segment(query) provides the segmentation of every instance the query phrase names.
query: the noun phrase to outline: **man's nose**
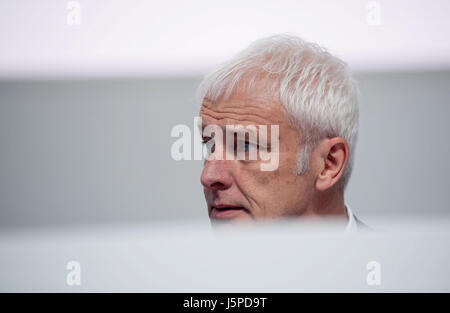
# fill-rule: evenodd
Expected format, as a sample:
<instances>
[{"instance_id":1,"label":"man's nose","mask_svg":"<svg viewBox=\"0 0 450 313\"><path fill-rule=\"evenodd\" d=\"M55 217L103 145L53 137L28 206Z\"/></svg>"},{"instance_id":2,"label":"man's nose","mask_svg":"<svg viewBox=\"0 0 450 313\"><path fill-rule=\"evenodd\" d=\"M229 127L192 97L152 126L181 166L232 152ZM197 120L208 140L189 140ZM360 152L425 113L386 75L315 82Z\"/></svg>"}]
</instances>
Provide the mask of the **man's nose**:
<instances>
[{"instance_id":1,"label":"man's nose","mask_svg":"<svg viewBox=\"0 0 450 313\"><path fill-rule=\"evenodd\" d=\"M210 160L205 162L201 177L201 182L204 187L209 189L218 190L225 190L231 187L232 183L232 179L229 166L231 162L226 160Z\"/></svg>"}]
</instances>

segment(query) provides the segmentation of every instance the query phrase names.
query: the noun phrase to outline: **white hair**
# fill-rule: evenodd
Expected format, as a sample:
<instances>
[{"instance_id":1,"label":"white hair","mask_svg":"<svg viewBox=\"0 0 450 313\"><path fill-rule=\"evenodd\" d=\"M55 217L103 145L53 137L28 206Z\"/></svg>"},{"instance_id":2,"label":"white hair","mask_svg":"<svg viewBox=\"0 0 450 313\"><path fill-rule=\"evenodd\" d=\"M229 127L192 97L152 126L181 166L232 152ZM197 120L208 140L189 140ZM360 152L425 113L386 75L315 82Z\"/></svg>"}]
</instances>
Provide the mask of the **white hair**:
<instances>
[{"instance_id":1,"label":"white hair","mask_svg":"<svg viewBox=\"0 0 450 313\"><path fill-rule=\"evenodd\" d=\"M283 34L260 39L254 42L247 48L212 73L206 76L200 85L197 94L202 101L206 97L213 102L222 97L228 98L236 87L244 85L250 89L256 81L265 80L270 91L274 93L279 93L279 100L288 113L288 117L301 132L303 148L300 152L298 163L298 174L301 175L309 170L310 157L311 153L318 141L324 138L341 137L346 140L350 148L350 157L341 180L341 185L344 189L351 174L354 150L356 144L358 128L358 88L346 63L333 56L317 44L305 41L299 37Z\"/></svg>"}]
</instances>

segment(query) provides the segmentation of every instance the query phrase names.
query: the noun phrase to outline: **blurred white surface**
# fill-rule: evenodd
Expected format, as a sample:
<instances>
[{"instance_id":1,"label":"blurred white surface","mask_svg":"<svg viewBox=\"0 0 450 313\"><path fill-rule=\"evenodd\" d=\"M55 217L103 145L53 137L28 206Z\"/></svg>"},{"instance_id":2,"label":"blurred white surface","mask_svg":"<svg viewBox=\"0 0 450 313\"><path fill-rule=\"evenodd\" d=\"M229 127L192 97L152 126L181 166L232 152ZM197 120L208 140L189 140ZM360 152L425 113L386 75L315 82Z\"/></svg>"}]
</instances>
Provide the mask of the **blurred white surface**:
<instances>
[{"instance_id":1,"label":"blurred white surface","mask_svg":"<svg viewBox=\"0 0 450 313\"><path fill-rule=\"evenodd\" d=\"M334 1L291 0L245 1L232 0L223 2L202 0L186 1L137 1L111 0L67 1L45 0L41 1L5 0L0 2L0 78L49 78L81 77L198 75L222 62L257 38L277 33L293 32L308 40L317 42L350 63L353 69L363 71L445 69L450 68L450 42L448 38L450 27L450 2L445 0L426 1L422 0L371 1L356 0ZM78 3L79 25L71 27L66 20L76 12L66 7L69 2Z\"/></svg>"},{"instance_id":2,"label":"blurred white surface","mask_svg":"<svg viewBox=\"0 0 450 313\"><path fill-rule=\"evenodd\" d=\"M165 224L120 224L103 227L92 226L63 228L43 228L2 231L0 235L0 291L50 291L73 292L99 291L150 292L303 292L307 291L344 292L450 291L449 244L450 235L449 218L432 220L410 219L406 222L394 219L384 225L388 231L353 234L343 234L337 225L294 223L272 224L230 229L212 232L207 224L192 222ZM77 261L80 265L80 286L67 286L66 278L70 271L65 268L69 261ZM375 260L380 266L380 285L368 285L366 280L369 272L365 266Z\"/></svg>"}]
</instances>

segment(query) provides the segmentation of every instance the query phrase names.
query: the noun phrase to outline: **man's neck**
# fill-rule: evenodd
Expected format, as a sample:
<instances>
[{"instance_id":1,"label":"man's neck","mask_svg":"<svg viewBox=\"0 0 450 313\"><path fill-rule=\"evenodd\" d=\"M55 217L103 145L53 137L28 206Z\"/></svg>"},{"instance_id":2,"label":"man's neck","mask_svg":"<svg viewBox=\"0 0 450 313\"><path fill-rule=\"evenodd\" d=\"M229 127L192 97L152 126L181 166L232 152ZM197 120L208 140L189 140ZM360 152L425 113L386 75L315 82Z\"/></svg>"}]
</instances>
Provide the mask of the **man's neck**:
<instances>
[{"instance_id":1,"label":"man's neck","mask_svg":"<svg viewBox=\"0 0 450 313\"><path fill-rule=\"evenodd\" d=\"M316 215L320 215L326 217L343 217L347 218L347 211L344 200L344 195L342 191L338 190L330 190L316 193L313 198L311 205L309 214Z\"/></svg>"}]
</instances>

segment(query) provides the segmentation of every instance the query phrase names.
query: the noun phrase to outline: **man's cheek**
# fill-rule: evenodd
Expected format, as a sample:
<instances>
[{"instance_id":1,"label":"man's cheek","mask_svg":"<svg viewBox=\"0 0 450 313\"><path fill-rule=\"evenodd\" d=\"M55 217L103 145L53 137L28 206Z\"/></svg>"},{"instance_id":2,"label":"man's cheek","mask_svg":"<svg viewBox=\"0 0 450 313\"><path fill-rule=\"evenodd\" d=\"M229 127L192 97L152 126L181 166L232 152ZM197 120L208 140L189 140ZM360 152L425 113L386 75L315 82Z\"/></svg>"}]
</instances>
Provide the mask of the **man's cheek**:
<instances>
[{"instance_id":1,"label":"man's cheek","mask_svg":"<svg viewBox=\"0 0 450 313\"><path fill-rule=\"evenodd\" d=\"M211 190L209 190L205 188L203 190L205 199L208 201L211 201L212 199L212 195Z\"/></svg>"},{"instance_id":2,"label":"man's cheek","mask_svg":"<svg viewBox=\"0 0 450 313\"><path fill-rule=\"evenodd\" d=\"M261 171L258 164L254 165L256 166L246 167L241 169L240 174L240 180L243 186L248 186L252 189L260 188L261 186L265 186L269 184L271 179L274 177L274 172L269 172Z\"/></svg>"},{"instance_id":3,"label":"man's cheek","mask_svg":"<svg viewBox=\"0 0 450 313\"><path fill-rule=\"evenodd\" d=\"M279 176L288 177L292 177L297 175L298 171L298 161L297 150L292 149L290 150L285 150L285 152L281 154L280 155L280 159L278 173Z\"/></svg>"}]
</instances>

